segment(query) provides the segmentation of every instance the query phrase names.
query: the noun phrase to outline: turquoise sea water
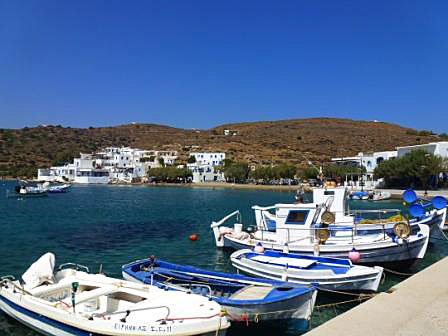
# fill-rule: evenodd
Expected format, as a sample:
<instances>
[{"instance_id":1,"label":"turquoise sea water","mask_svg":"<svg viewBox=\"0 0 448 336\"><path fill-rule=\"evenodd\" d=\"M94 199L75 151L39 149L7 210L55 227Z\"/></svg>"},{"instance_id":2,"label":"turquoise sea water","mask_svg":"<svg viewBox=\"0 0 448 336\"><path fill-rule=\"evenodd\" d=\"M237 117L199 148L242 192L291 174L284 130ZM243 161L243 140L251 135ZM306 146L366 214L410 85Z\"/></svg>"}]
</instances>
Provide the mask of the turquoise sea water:
<instances>
[{"instance_id":1,"label":"turquoise sea water","mask_svg":"<svg viewBox=\"0 0 448 336\"><path fill-rule=\"evenodd\" d=\"M166 187L126 186L89 186L75 185L68 194L52 194L47 197L21 200L4 198L7 189L12 189L15 183L0 181L0 275L14 274L17 278L41 255L48 251L55 253L57 263L74 262L88 266L93 271L97 271L102 263L104 272L109 276L121 277L121 265L133 260L153 255L167 261L227 272L234 272L228 258L230 253L216 248L209 226L212 220L217 220L237 209L241 210L244 225L255 223L251 205L269 206L275 203L292 201L295 193L252 190L237 190L213 188L206 189ZM298 335L293 322L282 322L265 325L262 329L256 326L244 327L232 327L228 334L235 336L249 332L258 335ZM33 336L37 333L0 313L0 335ZM418 264L414 272L448 255L448 242L440 241L432 246L423 261ZM311 322L314 327L353 306L348 304L334 307L316 309ZM380 202L351 201L351 209L382 207L395 208L401 206L399 202ZM386 289L404 278L388 275L381 289ZM317 305L348 299L342 298L319 296ZM200 238L194 243L187 238L193 232Z\"/></svg>"}]
</instances>

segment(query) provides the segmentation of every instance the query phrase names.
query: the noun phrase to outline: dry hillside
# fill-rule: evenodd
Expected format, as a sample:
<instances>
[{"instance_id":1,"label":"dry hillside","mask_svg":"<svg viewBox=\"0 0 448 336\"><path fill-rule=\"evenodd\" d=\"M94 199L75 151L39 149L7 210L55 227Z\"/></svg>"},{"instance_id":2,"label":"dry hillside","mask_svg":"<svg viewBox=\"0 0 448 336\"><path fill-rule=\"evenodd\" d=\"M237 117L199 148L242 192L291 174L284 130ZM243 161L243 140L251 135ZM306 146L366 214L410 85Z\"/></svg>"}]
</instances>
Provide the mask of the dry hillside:
<instances>
[{"instance_id":1,"label":"dry hillside","mask_svg":"<svg viewBox=\"0 0 448 336\"><path fill-rule=\"evenodd\" d=\"M141 124L110 127L81 129L57 126L52 126L17 129L0 129L0 173L8 171L8 167L25 167L32 169L60 162L80 152L91 152L106 146L129 146L147 149L174 149L179 151L181 161L186 159L189 151L224 151L233 160L243 160L253 164L267 164L285 162L300 164L306 159L323 162L333 157L355 155L359 152L394 150L396 146L431 142L440 140L440 137L425 131L421 132L387 123L360 121L344 119L316 118L309 119L257 122L224 125L208 130L189 130L151 124ZM236 135L224 135L225 128L234 131Z\"/></svg>"}]
</instances>

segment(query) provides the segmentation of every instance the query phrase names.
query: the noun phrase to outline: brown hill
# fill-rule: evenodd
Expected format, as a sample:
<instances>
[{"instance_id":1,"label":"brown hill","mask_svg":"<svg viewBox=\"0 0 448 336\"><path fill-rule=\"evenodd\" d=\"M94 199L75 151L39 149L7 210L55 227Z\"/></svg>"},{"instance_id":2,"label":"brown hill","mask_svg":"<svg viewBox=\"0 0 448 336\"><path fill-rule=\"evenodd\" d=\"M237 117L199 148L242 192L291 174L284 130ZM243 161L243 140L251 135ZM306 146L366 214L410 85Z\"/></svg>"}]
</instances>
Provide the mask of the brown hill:
<instances>
[{"instance_id":1,"label":"brown hill","mask_svg":"<svg viewBox=\"0 0 448 336\"><path fill-rule=\"evenodd\" d=\"M188 130L153 124L140 124L109 127L84 129L56 126L15 129L0 129L0 174L6 175L12 168L30 171L36 168L66 161L80 152L92 152L106 146L129 146L147 149L174 149L179 151L181 161L186 159L190 150L199 151L225 151L230 159L247 161L252 164L276 164L282 162L288 162L300 165L305 161L324 162L333 157L355 155L359 152L394 150L396 146L408 145L440 140L440 137L427 131L420 132L388 123L325 118L255 122L224 125L208 130ZM225 128L233 131L237 135L224 135Z\"/></svg>"}]
</instances>

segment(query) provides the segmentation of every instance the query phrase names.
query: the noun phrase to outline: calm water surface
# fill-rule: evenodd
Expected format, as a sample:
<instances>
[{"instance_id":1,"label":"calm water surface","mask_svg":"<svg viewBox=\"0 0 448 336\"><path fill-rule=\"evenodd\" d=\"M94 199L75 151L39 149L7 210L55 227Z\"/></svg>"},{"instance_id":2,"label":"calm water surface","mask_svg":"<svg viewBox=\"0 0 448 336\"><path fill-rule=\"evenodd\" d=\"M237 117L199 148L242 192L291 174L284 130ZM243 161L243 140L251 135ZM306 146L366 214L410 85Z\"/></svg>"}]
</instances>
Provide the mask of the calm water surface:
<instances>
[{"instance_id":1,"label":"calm water surface","mask_svg":"<svg viewBox=\"0 0 448 336\"><path fill-rule=\"evenodd\" d=\"M153 255L171 262L228 272L234 272L228 257L230 253L216 248L209 226L212 220L217 220L237 209L241 210L243 221L246 225L255 223L251 205L267 206L280 202L291 202L295 193L252 190L208 189L132 186L89 186L75 185L68 194L53 194L43 198L17 200L4 197L6 189L12 189L15 183L0 181L0 252L1 258L0 275L12 274L19 277L33 261L49 250L56 254L56 264L74 262L88 266L93 271L97 271L101 263L106 274L115 277L121 277L121 265L133 260ZM293 322L281 322L259 328L255 327L232 327L227 335L236 336L245 334L270 335L298 335ZM39 334L0 313L0 335L35 336ZM411 272L417 271L448 255L448 244L442 240L431 246L424 260ZM315 309L312 319L312 327L316 326L353 306L348 304L335 307ZM351 201L351 209L380 207L395 208L401 206L399 202L380 202ZM404 278L388 275L381 289L386 289ZM344 298L319 296L317 305L348 299ZM198 242L189 241L188 236L193 233L199 234Z\"/></svg>"}]
</instances>

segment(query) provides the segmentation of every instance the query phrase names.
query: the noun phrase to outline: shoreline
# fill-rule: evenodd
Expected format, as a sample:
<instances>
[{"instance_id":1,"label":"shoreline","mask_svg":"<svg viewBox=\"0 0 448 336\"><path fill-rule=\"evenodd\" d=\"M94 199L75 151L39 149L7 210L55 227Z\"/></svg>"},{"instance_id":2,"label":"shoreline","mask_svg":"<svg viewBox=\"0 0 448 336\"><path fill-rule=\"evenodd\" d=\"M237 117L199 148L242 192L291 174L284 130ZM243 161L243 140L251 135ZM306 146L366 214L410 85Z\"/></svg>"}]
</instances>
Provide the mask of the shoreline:
<instances>
[{"instance_id":1,"label":"shoreline","mask_svg":"<svg viewBox=\"0 0 448 336\"><path fill-rule=\"evenodd\" d=\"M160 187L168 187L191 188L218 189L254 190L274 191L291 192L295 192L301 186L297 185L278 185L244 184L221 182L190 183L145 183L140 182L136 183L119 183L105 184L108 185L131 186ZM418 196L423 198L426 197L443 196L448 198L448 189L442 189L440 190L427 190L425 195L425 190L414 190ZM376 191L383 192L391 192L391 199L397 200L402 198L402 194L406 189L375 189ZM1 181L14 181L19 179L2 178ZM351 191L351 190L348 186L346 190Z\"/></svg>"},{"instance_id":2,"label":"shoreline","mask_svg":"<svg viewBox=\"0 0 448 336\"><path fill-rule=\"evenodd\" d=\"M149 187L172 187L193 188L216 189L229 189L252 190L280 191L291 192L295 191L300 187L296 185L266 185L244 184L239 184L220 182L209 182L207 183L181 183L177 184L167 183L159 183L155 184L147 183L131 184L134 185L141 185Z\"/></svg>"},{"instance_id":3,"label":"shoreline","mask_svg":"<svg viewBox=\"0 0 448 336\"><path fill-rule=\"evenodd\" d=\"M147 183L134 183L129 185L141 185L151 187L157 187L161 186L166 187L201 188L209 188L214 189L218 188L256 190L294 192L301 186L297 185L267 185L245 184L240 184L221 182L208 182L206 183L182 183L184 184L162 183L153 184ZM414 190L419 197L426 197L443 196L448 198L448 190L445 189L441 190L428 190L425 196L425 190ZM376 191L383 192L391 192L391 199L402 199L402 194L406 189L375 189ZM348 187L347 191L351 191Z\"/></svg>"}]
</instances>

